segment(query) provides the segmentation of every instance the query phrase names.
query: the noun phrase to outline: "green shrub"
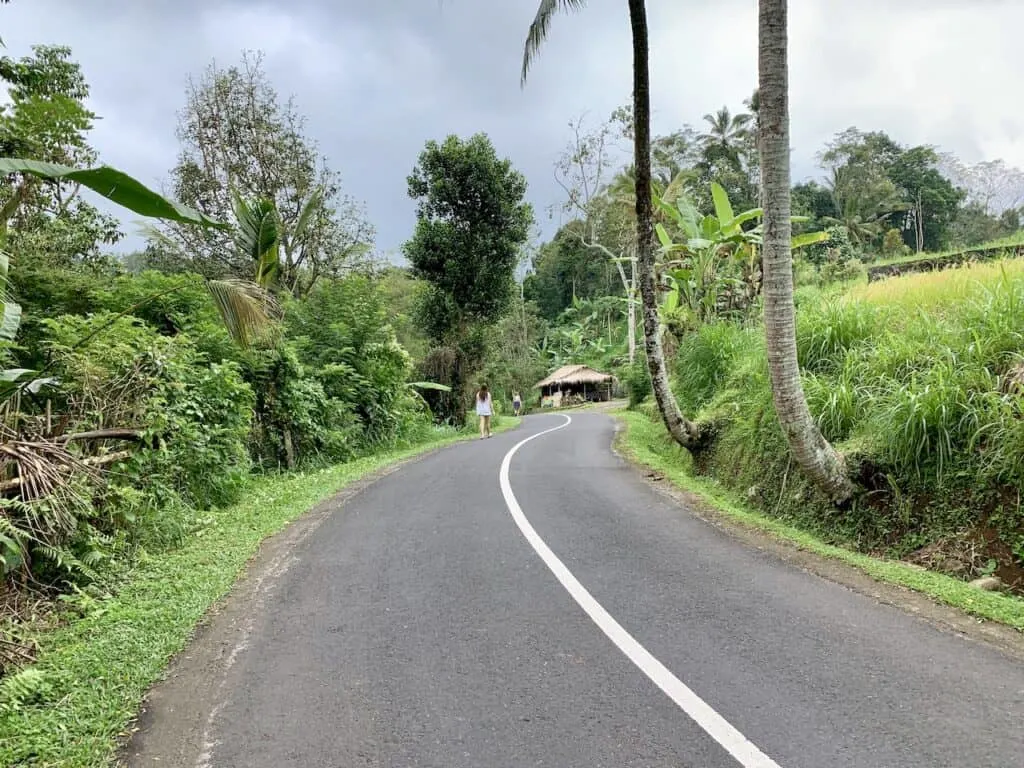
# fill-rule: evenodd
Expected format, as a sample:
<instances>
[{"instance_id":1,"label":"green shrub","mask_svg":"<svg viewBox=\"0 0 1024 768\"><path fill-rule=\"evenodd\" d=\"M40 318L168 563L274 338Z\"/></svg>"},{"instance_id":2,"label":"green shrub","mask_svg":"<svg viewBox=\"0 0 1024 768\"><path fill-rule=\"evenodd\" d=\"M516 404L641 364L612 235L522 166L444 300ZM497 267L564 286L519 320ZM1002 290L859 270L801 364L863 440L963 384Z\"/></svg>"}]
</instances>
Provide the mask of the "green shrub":
<instances>
[{"instance_id":1,"label":"green shrub","mask_svg":"<svg viewBox=\"0 0 1024 768\"><path fill-rule=\"evenodd\" d=\"M208 365L187 336L163 337L137 319L100 314L91 317L63 316L43 321L44 345L59 386L49 393L56 411L63 415L68 433L110 428L132 428L141 432L141 440L125 458L112 465L106 482L94 487L80 472L70 484L28 504L15 500L5 500L5 530L1 531L2 570L9 571L31 561L35 578L44 582L96 580L100 570L133 543L160 546L176 542L193 524L195 509L234 502L247 481L249 466L245 445L253 396L234 363ZM104 449L86 441L74 447L96 457L125 447L116 443ZM93 347L80 342L97 329L103 329Z\"/></svg>"},{"instance_id":2,"label":"green shrub","mask_svg":"<svg viewBox=\"0 0 1024 768\"><path fill-rule=\"evenodd\" d=\"M183 333L189 336L198 350L214 362L240 359L241 353L228 334L202 277L194 274L177 274L169 275L154 271L147 271L137 274L124 274L102 284L93 290L93 300L98 311L127 312L141 320L162 335L172 336Z\"/></svg>"},{"instance_id":3,"label":"green shrub","mask_svg":"<svg viewBox=\"0 0 1024 768\"><path fill-rule=\"evenodd\" d=\"M300 361L293 346L283 342L273 348L254 351L247 360L246 376L255 394L254 418L249 440L250 450L256 463L261 469L271 471L348 460L360 454L364 446L361 426L351 403L329 395L319 379L310 375Z\"/></svg>"},{"instance_id":4,"label":"green shrub","mask_svg":"<svg viewBox=\"0 0 1024 768\"><path fill-rule=\"evenodd\" d=\"M97 338L96 345L102 345L102 355L90 346L76 348L77 342L95 329L111 322L112 315L99 314L85 318L67 316L48 321L46 346L53 359L55 373L63 383L60 392L75 431L113 427L141 427L145 443L117 474L129 477L143 488L164 484L188 504L199 508L235 502L248 474L249 464L245 448L253 397L234 363L207 364L188 336L163 337L133 318L118 318Z\"/></svg>"},{"instance_id":5,"label":"green shrub","mask_svg":"<svg viewBox=\"0 0 1024 768\"><path fill-rule=\"evenodd\" d=\"M894 228L890 228L884 234L882 246L882 253L885 257L890 258L900 257L909 254L911 249L905 244L901 230Z\"/></svg>"},{"instance_id":6,"label":"green shrub","mask_svg":"<svg viewBox=\"0 0 1024 768\"><path fill-rule=\"evenodd\" d=\"M695 413L708 402L719 387L728 380L737 359L759 344L759 331L749 330L736 323L722 321L701 326L681 340L674 367L674 388L684 412Z\"/></svg>"},{"instance_id":7,"label":"green shrub","mask_svg":"<svg viewBox=\"0 0 1024 768\"><path fill-rule=\"evenodd\" d=\"M645 401L652 393L652 386L649 371L646 362L638 357L633 363L624 368L623 383L627 392L630 408L635 408Z\"/></svg>"},{"instance_id":8,"label":"green shrub","mask_svg":"<svg viewBox=\"0 0 1024 768\"><path fill-rule=\"evenodd\" d=\"M304 302L293 302L288 306L287 327L293 337L297 363L301 363L308 375L319 381L326 396L340 403L356 418L362 429L362 436L356 441L359 452L376 446L391 447L401 443L407 438L400 433L404 425L417 430L415 415L421 412L421 400L410 396L406 383L412 372L412 363L408 354L397 342L393 331L387 323L382 297L376 285L366 276L354 275L344 279L323 281Z\"/></svg>"},{"instance_id":9,"label":"green shrub","mask_svg":"<svg viewBox=\"0 0 1024 768\"><path fill-rule=\"evenodd\" d=\"M827 260L819 268L820 279L823 284L852 282L866 279L867 271L860 259L849 259L835 261Z\"/></svg>"}]
</instances>

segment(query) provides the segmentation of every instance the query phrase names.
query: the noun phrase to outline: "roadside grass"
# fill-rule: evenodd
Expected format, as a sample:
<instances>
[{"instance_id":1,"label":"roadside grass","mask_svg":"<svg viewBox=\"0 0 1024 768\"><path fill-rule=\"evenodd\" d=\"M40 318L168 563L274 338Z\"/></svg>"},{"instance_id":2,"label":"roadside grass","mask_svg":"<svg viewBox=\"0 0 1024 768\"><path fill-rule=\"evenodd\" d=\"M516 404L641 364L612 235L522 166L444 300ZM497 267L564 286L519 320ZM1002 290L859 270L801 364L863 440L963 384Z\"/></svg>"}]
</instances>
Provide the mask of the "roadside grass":
<instances>
[{"instance_id":1,"label":"roadside grass","mask_svg":"<svg viewBox=\"0 0 1024 768\"><path fill-rule=\"evenodd\" d=\"M281 530L323 500L369 474L394 463L449 444L470 439L470 435L452 431L416 446L373 456L318 471L255 478L244 503L206 513L205 525L179 548L137 559L117 594L101 601L80 596L75 605L77 616L34 636L40 647L36 663L0 681L0 767L92 768L109 764L147 689L160 678L172 657L183 648L206 611L231 588L263 540ZM516 427L520 420L504 416L495 427L496 432Z\"/></svg>"},{"instance_id":2,"label":"roadside grass","mask_svg":"<svg viewBox=\"0 0 1024 768\"><path fill-rule=\"evenodd\" d=\"M975 616L1024 630L1024 600L1004 594L982 591L952 577L894 561L877 558L826 543L813 535L792 525L751 509L737 494L726 489L709 478L698 476L691 472L689 455L670 441L663 427L642 413L633 411L617 411L614 415L626 424L617 439L617 448L624 454L636 462L660 473L676 486L700 496L726 517L742 525L762 531L817 555L837 560L857 568L877 580L909 588Z\"/></svg>"},{"instance_id":3,"label":"roadside grass","mask_svg":"<svg viewBox=\"0 0 1024 768\"><path fill-rule=\"evenodd\" d=\"M699 477L712 477L750 505L834 545L895 560L908 559L966 579L992 574L1014 587L1024 583L1024 507L1016 490L1024 485L1024 388L1024 261L1007 260L962 266L940 273L916 273L873 284L848 285L842 293L803 288L800 297L795 338L809 407L824 435L867 474L870 492L841 514L796 471L773 406L762 328L759 324L722 321L701 326L680 339L672 369L672 386L684 413L714 427L714 442L700 455Z\"/></svg>"}]
</instances>

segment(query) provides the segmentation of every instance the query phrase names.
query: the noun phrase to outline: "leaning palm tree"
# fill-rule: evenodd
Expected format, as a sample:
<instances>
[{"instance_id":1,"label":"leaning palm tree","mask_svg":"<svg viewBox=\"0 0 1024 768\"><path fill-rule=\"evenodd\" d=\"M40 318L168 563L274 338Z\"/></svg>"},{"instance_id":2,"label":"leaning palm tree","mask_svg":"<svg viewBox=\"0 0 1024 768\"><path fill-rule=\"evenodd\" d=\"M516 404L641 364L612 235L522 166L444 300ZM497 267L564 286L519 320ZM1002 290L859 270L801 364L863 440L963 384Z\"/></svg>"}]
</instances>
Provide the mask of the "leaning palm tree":
<instances>
[{"instance_id":1,"label":"leaning palm tree","mask_svg":"<svg viewBox=\"0 0 1024 768\"><path fill-rule=\"evenodd\" d=\"M797 355L791 243L787 36L787 0L759 0L759 143L762 179L763 219L762 269L766 342L774 404L793 456L809 479L837 503L845 502L853 495L854 487L846 472L843 459L823 436L809 410L802 386Z\"/></svg>"},{"instance_id":2,"label":"leaning palm tree","mask_svg":"<svg viewBox=\"0 0 1024 768\"><path fill-rule=\"evenodd\" d=\"M634 169L635 175L636 261L641 299L646 355L654 393L660 413L669 432L680 445L688 448L698 446L702 433L695 424L684 417L670 389L661 339L655 271L655 263L651 163L648 31L644 0L628 0L633 46ZM578 10L584 6L586 0L541 0L536 16L529 30L524 49L521 84L525 84L529 68L547 34L553 16L560 11Z\"/></svg>"}]
</instances>

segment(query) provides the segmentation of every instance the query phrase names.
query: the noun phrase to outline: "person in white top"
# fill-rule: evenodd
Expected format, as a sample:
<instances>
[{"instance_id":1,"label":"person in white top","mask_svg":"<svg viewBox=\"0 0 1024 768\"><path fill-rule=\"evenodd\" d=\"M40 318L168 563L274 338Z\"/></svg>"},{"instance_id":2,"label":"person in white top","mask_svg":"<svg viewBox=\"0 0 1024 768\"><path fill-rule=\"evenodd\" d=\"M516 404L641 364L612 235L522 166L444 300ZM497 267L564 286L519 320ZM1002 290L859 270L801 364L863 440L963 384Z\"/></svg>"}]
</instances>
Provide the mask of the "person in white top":
<instances>
[{"instance_id":1,"label":"person in white top","mask_svg":"<svg viewBox=\"0 0 1024 768\"><path fill-rule=\"evenodd\" d=\"M492 405L491 395L486 384L482 384L476 395L476 413L480 419L480 429L481 439L487 438L491 437L491 427Z\"/></svg>"}]
</instances>

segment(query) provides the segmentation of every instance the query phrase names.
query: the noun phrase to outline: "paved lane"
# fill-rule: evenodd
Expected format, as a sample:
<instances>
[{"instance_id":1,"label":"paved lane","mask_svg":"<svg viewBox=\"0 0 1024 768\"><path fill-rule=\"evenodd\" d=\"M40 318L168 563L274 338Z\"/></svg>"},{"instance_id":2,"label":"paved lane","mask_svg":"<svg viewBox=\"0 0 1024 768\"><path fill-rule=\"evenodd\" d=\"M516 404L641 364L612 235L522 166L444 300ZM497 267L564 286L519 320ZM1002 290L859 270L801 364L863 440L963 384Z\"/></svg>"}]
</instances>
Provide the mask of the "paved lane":
<instances>
[{"instance_id":1,"label":"paved lane","mask_svg":"<svg viewBox=\"0 0 1024 768\"><path fill-rule=\"evenodd\" d=\"M707 709L696 713L707 728L709 711L756 746L740 760L696 722L634 664L582 608L522 533L498 485L501 462L517 442L566 421L556 414L527 418L522 428L485 441L462 444L415 462L373 484L324 521L295 551L296 560L264 593L246 637L213 700L188 700L188 675L220 673L180 666L175 689L159 700L129 752L131 764L233 767L576 767L809 768L988 768L1024 765L1024 668L986 646L960 638L756 551L687 514L650 489L609 449L614 422L599 413L580 413L568 425L524 444L511 459L507 483L537 537L611 618ZM205 727L179 733L175 713L192 707L212 712Z\"/></svg>"}]
</instances>

